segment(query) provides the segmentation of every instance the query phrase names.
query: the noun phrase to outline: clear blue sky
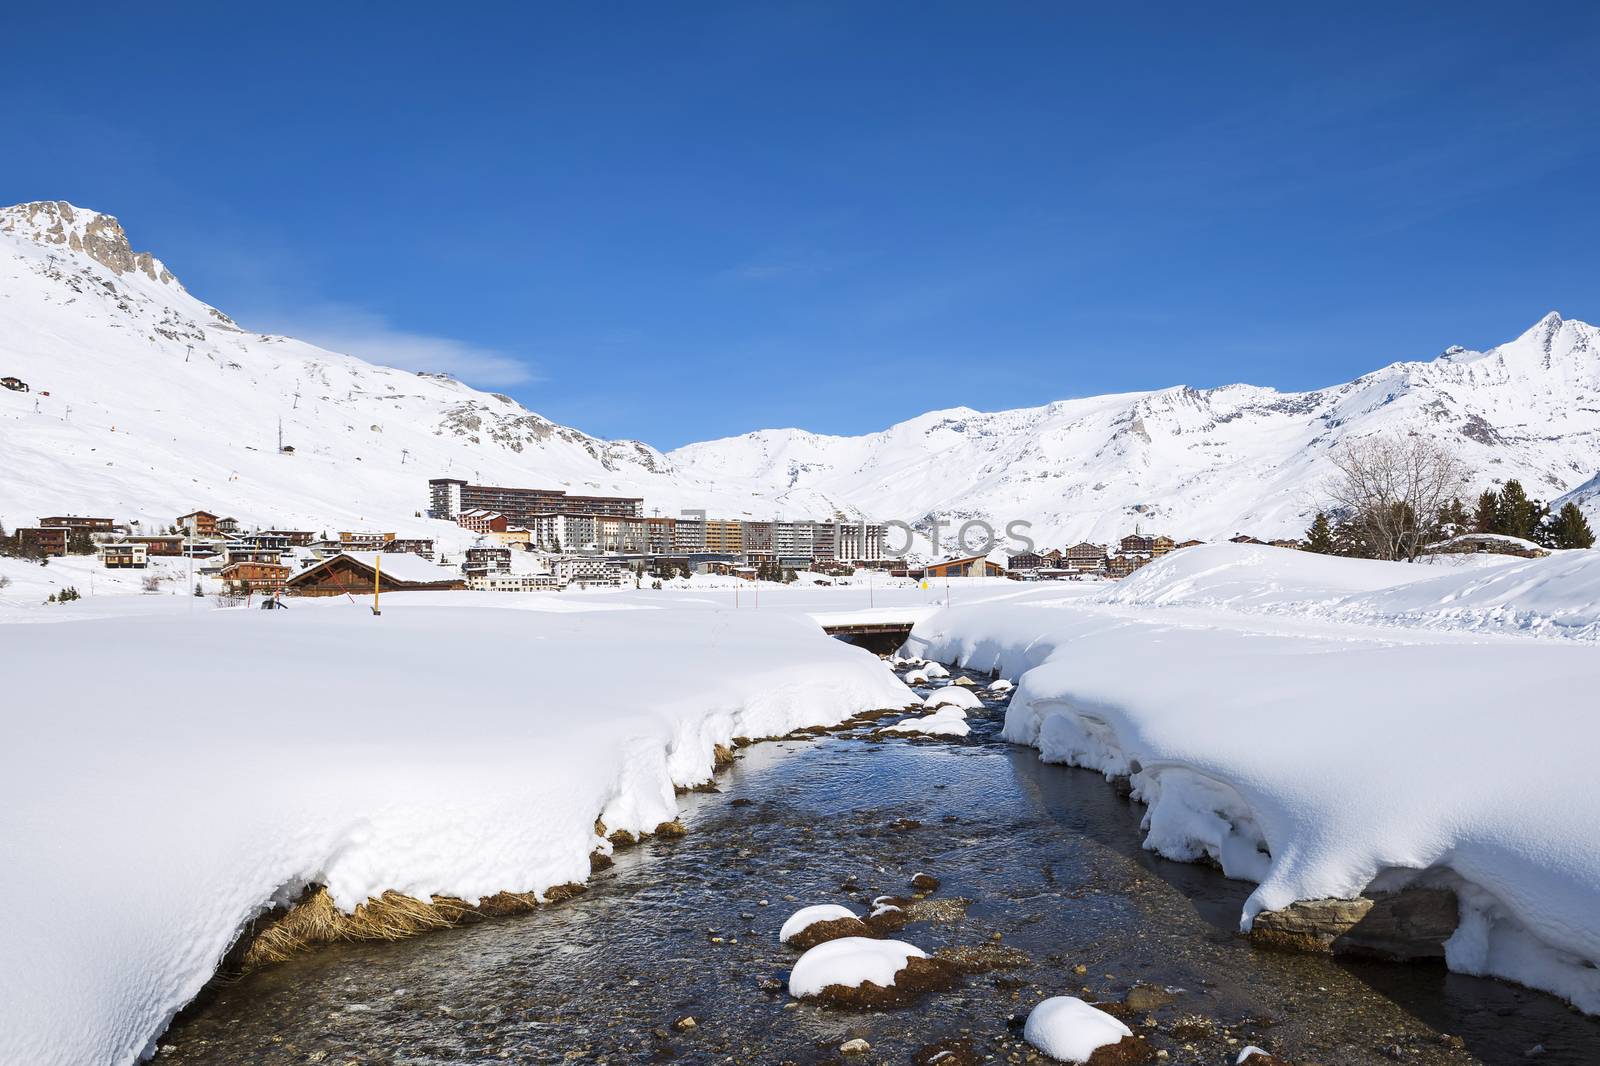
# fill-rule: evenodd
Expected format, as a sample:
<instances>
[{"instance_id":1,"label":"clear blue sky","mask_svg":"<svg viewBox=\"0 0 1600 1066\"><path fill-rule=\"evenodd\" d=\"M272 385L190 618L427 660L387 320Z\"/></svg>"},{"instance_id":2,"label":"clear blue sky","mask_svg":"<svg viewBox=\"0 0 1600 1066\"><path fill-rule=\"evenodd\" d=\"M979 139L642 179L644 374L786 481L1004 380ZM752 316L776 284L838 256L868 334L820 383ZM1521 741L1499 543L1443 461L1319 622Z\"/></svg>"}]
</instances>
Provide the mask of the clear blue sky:
<instances>
[{"instance_id":1,"label":"clear blue sky","mask_svg":"<svg viewBox=\"0 0 1600 1066\"><path fill-rule=\"evenodd\" d=\"M196 294L253 326L295 333L412 367L441 366L595 434L639 437L662 447L769 426L861 433L937 406L1010 407L1099 392L1244 381L1297 389L1339 382L1390 361L1506 341L1547 311L1600 321L1600 8L1597 4L1341 6L1337 17L1283 6L1171 5L1109 15L1103 5L854 3L471 5L149 6L10 11L0 81L7 117L0 200L63 199L121 216L136 245L160 255Z\"/></svg>"}]
</instances>

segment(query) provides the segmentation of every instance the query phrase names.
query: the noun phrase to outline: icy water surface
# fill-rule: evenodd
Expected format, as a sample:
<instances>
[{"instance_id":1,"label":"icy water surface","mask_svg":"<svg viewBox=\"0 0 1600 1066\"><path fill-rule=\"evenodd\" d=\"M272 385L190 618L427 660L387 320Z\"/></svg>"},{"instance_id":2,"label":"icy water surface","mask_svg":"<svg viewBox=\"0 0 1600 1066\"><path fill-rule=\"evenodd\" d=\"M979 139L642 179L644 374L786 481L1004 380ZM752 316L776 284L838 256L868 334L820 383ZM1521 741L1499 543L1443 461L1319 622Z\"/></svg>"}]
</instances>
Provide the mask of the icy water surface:
<instances>
[{"instance_id":1,"label":"icy water surface","mask_svg":"<svg viewBox=\"0 0 1600 1066\"><path fill-rule=\"evenodd\" d=\"M192 1064L297 1063L925 1063L1002 1062L1041 1061L1020 1040L1020 1016L1046 995L1071 994L1106 1003L1133 1003L1127 1019L1175 1064L1231 1064L1243 1044L1255 1043L1299 1063L1534 1063L1543 1066L1600 1063L1600 1027L1547 996L1426 966L1346 963L1256 950L1233 933L1247 888L1205 868L1164 862L1138 848L1140 811L1096 774L1047 765L994 739L1003 710L973 711L974 736L965 741L875 740L867 734L756 745L717 780L721 793L684 798L689 837L624 851L587 894L528 916L496 920L398 943L337 945L218 988L164 1036L158 1062ZM967 976L959 987L896 1010L857 1014L793 1002L783 987L795 954L776 944L778 926L799 906L828 901L865 908L877 894L907 895L919 870L940 877L941 920L916 921L897 935L925 949L997 944L1020 951L1015 968ZM853 1036L869 1041L872 1052L844 1060L837 1048Z\"/></svg>"}]
</instances>

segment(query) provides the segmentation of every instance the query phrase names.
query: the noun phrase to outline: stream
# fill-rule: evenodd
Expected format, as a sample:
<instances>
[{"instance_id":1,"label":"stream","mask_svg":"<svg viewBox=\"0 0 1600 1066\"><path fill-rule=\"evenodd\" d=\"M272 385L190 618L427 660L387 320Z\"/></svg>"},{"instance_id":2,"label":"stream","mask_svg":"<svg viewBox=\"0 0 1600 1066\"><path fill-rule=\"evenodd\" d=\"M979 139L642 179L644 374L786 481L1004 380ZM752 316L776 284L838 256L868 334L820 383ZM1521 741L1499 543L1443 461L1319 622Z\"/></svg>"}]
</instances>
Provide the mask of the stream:
<instances>
[{"instance_id":1,"label":"stream","mask_svg":"<svg viewBox=\"0 0 1600 1066\"><path fill-rule=\"evenodd\" d=\"M754 744L717 778L718 791L681 797L688 836L623 850L582 896L522 917L497 919L399 942L336 944L211 989L162 1036L157 1062L179 1064L739 1063L743 1064L1044 1062L1021 1039L1020 1021L1041 998L1064 993L1112 1005L1173 1064L1228 1064L1250 1043L1300 1064L1425 1063L1600 1064L1600 1025L1549 996L1498 982L1450 974L1441 965L1356 962L1254 949L1235 929L1249 887L1208 868L1162 861L1139 847L1141 810L1095 773L1039 763L1035 753L997 740L1004 704L987 698L965 739L880 738L867 726L837 736ZM919 871L939 878L920 919L895 935L924 949L1004 947L1006 967L966 975L959 986L896 1009L854 1013L791 1000L784 984L796 954L777 944L777 928L801 905L838 902L864 912L875 895L909 896ZM868 1041L871 1051L845 1059L839 1046L854 1037Z\"/></svg>"}]
</instances>

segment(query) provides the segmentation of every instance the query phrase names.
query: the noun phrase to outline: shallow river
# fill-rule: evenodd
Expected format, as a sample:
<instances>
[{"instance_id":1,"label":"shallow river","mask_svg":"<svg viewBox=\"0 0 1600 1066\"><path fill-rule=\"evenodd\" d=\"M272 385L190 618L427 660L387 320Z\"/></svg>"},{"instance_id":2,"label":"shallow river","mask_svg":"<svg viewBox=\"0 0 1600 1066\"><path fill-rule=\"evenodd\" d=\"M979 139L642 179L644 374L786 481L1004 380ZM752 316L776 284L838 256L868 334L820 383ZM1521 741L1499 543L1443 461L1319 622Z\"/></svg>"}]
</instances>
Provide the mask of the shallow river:
<instances>
[{"instance_id":1,"label":"shallow river","mask_svg":"<svg viewBox=\"0 0 1600 1066\"><path fill-rule=\"evenodd\" d=\"M561 1062L903 1063L939 1062L1036 1061L1020 1039L1020 1017L1044 996L1066 993L1106 1003L1130 1003L1126 1018L1174 1063L1229 1063L1251 1042L1300 1063L1600 1063L1600 1026L1549 997L1427 965L1359 964L1254 949L1233 932L1247 887L1206 868L1161 861L1138 848L1140 810L1092 773L1047 765L994 739L1003 711L973 712L974 736L964 741L874 740L866 733L747 747L713 793L683 797L688 837L625 850L582 896L527 916L500 919L395 944L339 944L214 989L162 1039L161 1064ZM907 895L918 871L940 877L940 913L896 934L928 951L962 945L1015 948L1014 967L966 976L959 987L896 1010L856 1014L792 1002L783 988L794 954L775 943L780 923L802 904L837 902L864 908L875 894ZM844 1060L837 1048L854 1036L870 1042L871 1053Z\"/></svg>"}]
</instances>

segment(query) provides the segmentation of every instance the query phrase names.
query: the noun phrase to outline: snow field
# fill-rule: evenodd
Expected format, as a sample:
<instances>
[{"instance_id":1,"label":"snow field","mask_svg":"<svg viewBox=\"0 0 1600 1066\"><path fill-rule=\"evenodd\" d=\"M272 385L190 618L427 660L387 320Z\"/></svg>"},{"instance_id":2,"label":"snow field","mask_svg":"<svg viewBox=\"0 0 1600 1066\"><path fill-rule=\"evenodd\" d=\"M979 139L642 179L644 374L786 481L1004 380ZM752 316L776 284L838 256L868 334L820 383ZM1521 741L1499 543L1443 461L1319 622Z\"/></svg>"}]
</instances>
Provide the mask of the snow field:
<instances>
[{"instance_id":1,"label":"snow field","mask_svg":"<svg viewBox=\"0 0 1600 1066\"><path fill-rule=\"evenodd\" d=\"M823 634L801 612L735 613L707 608L539 611L481 608L465 594L387 598L381 618L341 600L295 601L289 611L198 608L182 597L116 597L138 613L103 618L103 601L13 612L2 631L8 672L2 715L11 741L0 747L0 894L40 904L0 913L0 1062L41 1065L133 1062L205 983L247 919L320 883L344 910L384 891L475 900L503 891L540 893L588 877L590 852L610 850L594 826L645 834L677 815L675 789L710 779L714 745L835 723L861 711L907 706L914 697L880 660Z\"/></svg>"}]
</instances>

